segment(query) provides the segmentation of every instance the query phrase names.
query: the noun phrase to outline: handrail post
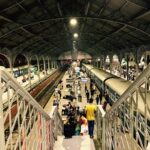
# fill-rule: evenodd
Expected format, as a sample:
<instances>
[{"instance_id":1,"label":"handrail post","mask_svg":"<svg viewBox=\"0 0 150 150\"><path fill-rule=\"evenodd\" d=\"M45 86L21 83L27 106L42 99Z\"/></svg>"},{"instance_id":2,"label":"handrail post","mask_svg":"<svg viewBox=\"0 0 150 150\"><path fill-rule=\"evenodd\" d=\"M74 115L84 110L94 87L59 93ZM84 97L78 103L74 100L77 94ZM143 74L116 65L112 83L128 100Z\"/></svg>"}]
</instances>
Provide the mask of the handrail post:
<instances>
[{"instance_id":1,"label":"handrail post","mask_svg":"<svg viewBox=\"0 0 150 150\"><path fill-rule=\"evenodd\" d=\"M105 134L106 130L105 132L106 129L105 127L106 123L105 122L106 120L104 116L102 119L102 150L105 150L105 142L106 142L105 138Z\"/></svg>"},{"instance_id":2,"label":"handrail post","mask_svg":"<svg viewBox=\"0 0 150 150\"><path fill-rule=\"evenodd\" d=\"M2 75L0 70L0 146L2 150L5 150L5 143L4 128L4 124L3 109L3 103L2 98L3 92L2 85L3 87L2 83L2 79L1 81L2 77L1 78Z\"/></svg>"}]
</instances>

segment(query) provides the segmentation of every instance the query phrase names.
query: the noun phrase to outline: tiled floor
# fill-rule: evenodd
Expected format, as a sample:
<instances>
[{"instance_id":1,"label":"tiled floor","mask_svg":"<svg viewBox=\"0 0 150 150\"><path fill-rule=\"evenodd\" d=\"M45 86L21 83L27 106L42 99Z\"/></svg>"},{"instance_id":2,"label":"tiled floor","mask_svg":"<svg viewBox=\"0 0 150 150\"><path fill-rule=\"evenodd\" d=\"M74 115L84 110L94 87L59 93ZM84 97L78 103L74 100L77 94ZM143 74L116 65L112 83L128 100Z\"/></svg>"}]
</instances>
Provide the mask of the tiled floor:
<instances>
[{"instance_id":1,"label":"tiled floor","mask_svg":"<svg viewBox=\"0 0 150 150\"><path fill-rule=\"evenodd\" d=\"M66 84L68 84L66 81L66 80L68 77L68 76L67 72L66 72L62 80L63 82L63 89L61 90L62 94L62 98L60 99L59 108L60 113L62 109L62 107L63 105L68 103L69 101L65 99L63 99L63 96L68 95L69 95L69 92L67 87L66 89ZM72 103L72 105L81 106L79 107L84 108L87 103L85 92L84 87L85 87L85 83L82 83L81 81L81 88L82 102L77 101L79 100L74 100ZM53 101L55 98L54 93L45 107L44 110L49 114L52 108L53 102ZM94 97L94 102L92 103L96 104L95 97L96 99L96 95L100 92L97 90L96 89L96 93ZM89 78L88 81L87 86L89 90L90 83L89 85Z\"/></svg>"},{"instance_id":2,"label":"tiled floor","mask_svg":"<svg viewBox=\"0 0 150 150\"><path fill-rule=\"evenodd\" d=\"M64 137L63 136L59 136L57 141L56 141L54 146L54 150L95 150L94 143L92 139L90 139L88 135L83 135L85 136L73 136L73 137L68 139L64 139Z\"/></svg>"}]
</instances>

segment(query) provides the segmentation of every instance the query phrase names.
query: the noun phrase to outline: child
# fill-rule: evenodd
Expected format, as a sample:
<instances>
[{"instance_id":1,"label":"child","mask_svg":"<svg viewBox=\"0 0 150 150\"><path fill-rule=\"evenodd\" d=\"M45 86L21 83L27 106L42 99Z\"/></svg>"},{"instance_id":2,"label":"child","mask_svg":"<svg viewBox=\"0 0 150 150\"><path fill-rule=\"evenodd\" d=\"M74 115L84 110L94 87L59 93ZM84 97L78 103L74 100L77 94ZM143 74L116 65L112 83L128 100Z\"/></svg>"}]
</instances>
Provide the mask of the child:
<instances>
[{"instance_id":1,"label":"child","mask_svg":"<svg viewBox=\"0 0 150 150\"><path fill-rule=\"evenodd\" d=\"M87 120L81 113L80 116L80 121L79 119L81 126L81 128L80 135L82 135L88 132L88 125Z\"/></svg>"}]
</instances>

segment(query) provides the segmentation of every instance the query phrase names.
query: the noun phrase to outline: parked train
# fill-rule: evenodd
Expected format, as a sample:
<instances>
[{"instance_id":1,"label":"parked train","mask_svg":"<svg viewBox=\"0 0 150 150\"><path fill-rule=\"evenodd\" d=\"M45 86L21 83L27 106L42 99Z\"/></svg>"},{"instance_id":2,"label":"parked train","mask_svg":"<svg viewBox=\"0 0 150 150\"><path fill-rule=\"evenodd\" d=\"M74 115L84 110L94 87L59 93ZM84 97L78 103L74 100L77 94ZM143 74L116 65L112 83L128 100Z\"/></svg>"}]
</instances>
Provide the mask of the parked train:
<instances>
[{"instance_id":1,"label":"parked train","mask_svg":"<svg viewBox=\"0 0 150 150\"><path fill-rule=\"evenodd\" d=\"M113 105L127 89L132 83L129 81L123 79L107 72L101 69L99 69L87 64L83 64L82 69L90 76L92 80L94 80L96 84L99 89L100 90L104 93L108 93L110 99L109 104L112 105ZM138 131L140 132L138 132L142 140L143 145L144 144L144 123L145 117L144 119L145 112L144 110L145 106L143 101L142 98L141 99L139 95L138 104ZM129 116L128 118L130 112L127 106L126 110L126 114L122 114L122 117L120 118L124 123L124 115L128 121L130 121ZM150 114L147 114L147 118L148 118L147 122L148 128L148 133L150 136ZM150 93L147 93L148 104L150 107ZM135 118L137 117L134 117L134 121L136 121ZM140 142L139 141L139 145L142 145ZM133 134L135 134L134 137L136 136L136 133ZM134 112L135 116L136 116L136 111L135 114ZM134 131L135 133L135 130Z\"/></svg>"},{"instance_id":2,"label":"parked train","mask_svg":"<svg viewBox=\"0 0 150 150\"><path fill-rule=\"evenodd\" d=\"M26 65L22 66L13 68L13 73L15 78L28 74L28 65ZM37 70L37 67L32 65L30 67L31 73L34 72L38 71ZM11 69L10 68L6 68L7 71L10 72L11 72Z\"/></svg>"},{"instance_id":3,"label":"parked train","mask_svg":"<svg viewBox=\"0 0 150 150\"><path fill-rule=\"evenodd\" d=\"M111 104L112 103L116 102L119 98L124 92L131 84L131 82L129 81L123 80L125 79L119 78L119 77L109 73L101 69L98 69L90 65L84 64L83 64L82 68L91 78L92 79L94 80L97 85L98 89L103 91L103 94L107 92L108 93L111 100Z\"/></svg>"}]
</instances>

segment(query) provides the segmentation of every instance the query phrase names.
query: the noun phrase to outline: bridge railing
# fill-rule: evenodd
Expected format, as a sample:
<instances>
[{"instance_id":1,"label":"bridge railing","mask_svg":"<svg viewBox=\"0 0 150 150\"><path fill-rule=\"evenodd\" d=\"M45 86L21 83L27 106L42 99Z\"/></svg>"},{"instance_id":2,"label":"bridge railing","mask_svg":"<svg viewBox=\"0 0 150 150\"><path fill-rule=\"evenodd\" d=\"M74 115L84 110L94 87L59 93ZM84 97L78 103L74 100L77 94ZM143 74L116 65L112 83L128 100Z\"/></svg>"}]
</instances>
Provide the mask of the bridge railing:
<instances>
[{"instance_id":1,"label":"bridge railing","mask_svg":"<svg viewBox=\"0 0 150 150\"><path fill-rule=\"evenodd\" d=\"M100 115L99 116L97 125L99 125L97 132L99 139L100 137L101 143L101 149L104 150L148 150L148 149L150 142L150 94L148 89L150 82L150 66L148 66L143 72L123 94L119 99L104 116Z\"/></svg>"},{"instance_id":2,"label":"bridge railing","mask_svg":"<svg viewBox=\"0 0 150 150\"><path fill-rule=\"evenodd\" d=\"M29 93L25 91L13 77L3 69L0 69L0 124L0 149L4 150L8 149L12 150L28 150L32 149L37 150L35 149L46 150L51 150L53 149L53 145L56 138L57 134L54 129L58 128L56 123L55 122L54 118L58 117L57 118L57 123L59 119L60 119L56 108L54 108L52 113L51 113L53 117L51 118L48 114L44 112L43 108L37 103ZM60 127L60 131L61 133L61 129ZM59 125L61 125L60 122Z\"/></svg>"}]
</instances>

